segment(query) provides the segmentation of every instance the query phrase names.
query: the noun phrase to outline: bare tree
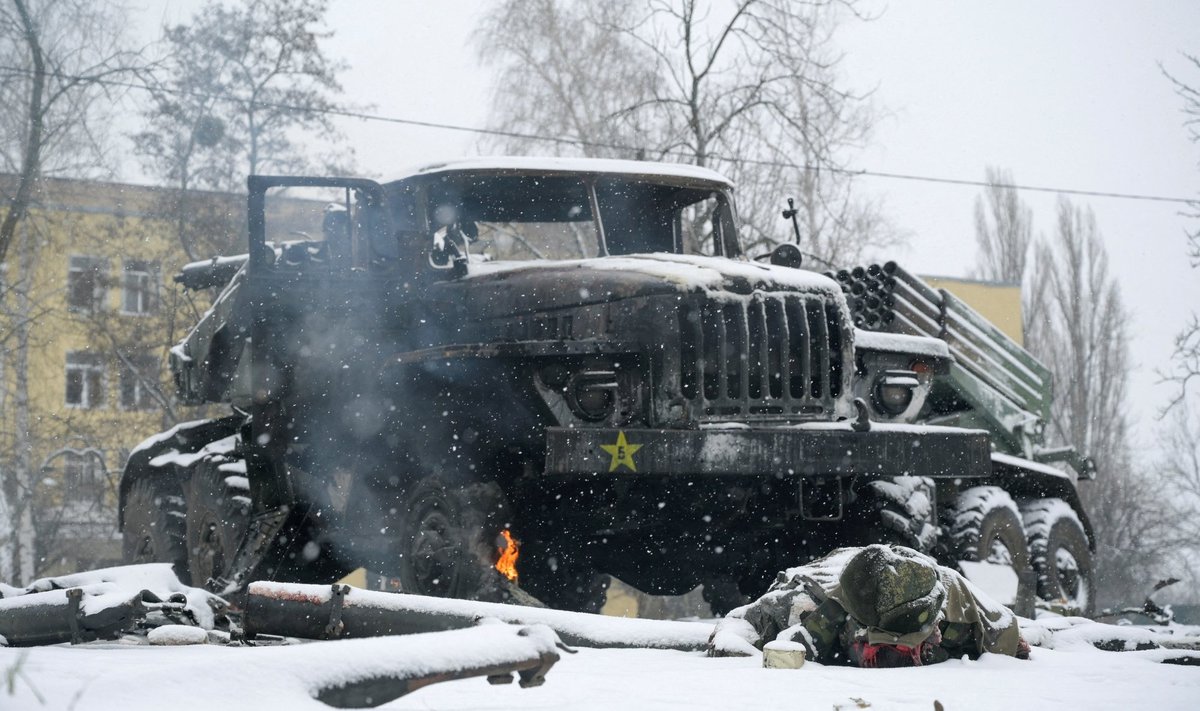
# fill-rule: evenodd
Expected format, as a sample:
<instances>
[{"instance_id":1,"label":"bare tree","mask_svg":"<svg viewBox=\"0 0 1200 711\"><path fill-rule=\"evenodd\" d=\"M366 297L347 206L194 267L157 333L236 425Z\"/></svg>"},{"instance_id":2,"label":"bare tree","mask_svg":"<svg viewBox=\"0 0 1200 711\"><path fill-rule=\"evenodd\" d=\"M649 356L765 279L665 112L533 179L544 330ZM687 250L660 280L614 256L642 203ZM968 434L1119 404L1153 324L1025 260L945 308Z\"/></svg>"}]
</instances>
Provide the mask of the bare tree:
<instances>
[{"instance_id":1,"label":"bare tree","mask_svg":"<svg viewBox=\"0 0 1200 711\"><path fill-rule=\"evenodd\" d=\"M1097 536L1098 593L1103 603L1133 599L1144 592L1144 580L1155 573L1165 553L1174 513L1162 505L1162 498L1131 455L1128 407L1129 364L1127 316L1117 281L1109 272L1107 255L1093 212L1061 199L1058 206L1057 227L1051 242L1037 245L1027 310L1028 346L1052 370L1056 389L1050 424L1052 439L1078 447L1095 459L1098 472L1096 480L1080 488Z\"/></svg>"},{"instance_id":2,"label":"bare tree","mask_svg":"<svg viewBox=\"0 0 1200 711\"><path fill-rule=\"evenodd\" d=\"M1200 382L1200 319L1194 311L1184 329L1176 336L1173 356L1174 367L1167 377L1180 385L1178 392L1168 407L1172 407L1184 401L1193 382ZM1164 69L1164 73L1171 82L1184 103L1184 125L1192 142L1200 146L1200 88L1176 78ZM1190 203L1191 212L1186 215L1196 221L1197 226L1187 234L1191 263L1194 268L1200 268L1200 200ZM1195 70L1200 70L1200 57L1184 54L1185 58Z\"/></svg>"},{"instance_id":3,"label":"bare tree","mask_svg":"<svg viewBox=\"0 0 1200 711\"><path fill-rule=\"evenodd\" d=\"M143 114L145 128L133 136L136 150L149 171L178 189L164 200L163 213L174 220L178 241L191 260L208 255L210 248L226 246L195 228L194 212L211 203L195 200L192 191L199 189L241 192L246 175L263 172L305 172L321 162L321 172L348 172L353 153L341 148L333 159L318 160L307 146L317 145L331 152L341 137L328 112L346 107L337 100L342 91L337 75L345 66L327 56L321 44L333 34L323 26L327 0L257 0L233 7L211 0L195 14L190 24L163 28L166 55L150 83L152 101ZM221 237L231 230L219 229Z\"/></svg>"},{"instance_id":4,"label":"bare tree","mask_svg":"<svg viewBox=\"0 0 1200 711\"><path fill-rule=\"evenodd\" d=\"M888 245L899 238L876 205L856 199L840 159L868 138L874 114L866 98L845 88L837 70L841 57L833 49L833 33L840 18L855 11L854 1L821 0L804 4L775 0L601 0L585 6L556 0L507 0L487 14L477 34L481 58L500 65L493 100L493 126L512 135L491 142L506 151L552 150L561 153L678 160L723 171L739 185L739 209L752 246L767 245L790 236L778 213L784 197L794 194L804 215L805 248L830 261L859 258L864 247Z\"/></svg>"},{"instance_id":5,"label":"bare tree","mask_svg":"<svg viewBox=\"0 0 1200 711\"><path fill-rule=\"evenodd\" d=\"M138 66L138 54L122 47L122 9L110 3L85 0L6 0L0 7L0 102L7 108L0 120L0 168L19 177L15 189L3 195L4 216L0 223L0 263L4 262L19 228L34 201L39 177L56 170L79 174L96 167L105 147L103 113L114 104L111 80L134 73Z\"/></svg>"},{"instance_id":6,"label":"bare tree","mask_svg":"<svg viewBox=\"0 0 1200 711\"><path fill-rule=\"evenodd\" d=\"M1170 415L1159 441L1164 457L1161 467L1162 478L1167 487L1167 497L1178 516L1172 529L1181 551L1170 573L1189 582L1192 600L1200 598L1200 551L1197 543L1200 539L1200 519L1196 514L1200 509L1200 438L1196 437L1200 429L1200 413L1193 409L1197 402L1183 401Z\"/></svg>"},{"instance_id":7,"label":"bare tree","mask_svg":"<svg viewBox=\"0 0 1200 711\"><path fill-rule=\"evenodd\" d=\"M11 580L27 580L36 573L39 545L35 523L40 479L34 459L43 422L37 422L30 404L31 365L36 364L34 321L46 316L45 286L34 283L40 248L44 241L43 218L34 209L39 203L42 178L56 174L87 175L104 171L108 117L120 96L113 93L113 82L127 78L138 69L138 53L122 49L123 9L111 3L82 0L7 0L0 5L0 103L10 109L0 113L0 171L16 176L0 194L4 204L0 232L0 263L12 249L18 254L15 263L4 262L6 287L0 295L0 317L3 321L0 355L6 377L0 379L0 422L4 423L3 449L0 453L0 494L5 500L6 522L0 534L0 570Z\"/></svg>"},{"instance_id":8,"label":"bare tree","mask_svg":"<svg viewBox=\"0 0 1200 711\"><path fill-rule=\"evenodd\" d=\"M17 270L12 270L14 299L0 303L0 312L10 329L11 339L0 356L11 371L11 381L0 377L0 389L7 390L11 382L11 392L4 398L6 410L0 412L0 420L9 426L9 431L3 433L8 455L0 458L0 493L6 501L6 529L0 532L0 578L9 581L29 581L35 574L37 537L34 523L38 479L33 466L36 433L34 429L30 397L30 356L33 347L35 312L39 310L33 277L38 251L38 241L30 237L28 221L23 219L19 224Z\"/></svg>"},{"instance_id":9,"label":"bare tree","mask_svg":"<svg viewBox=\"0 0 1200 711\"><path fill-rule=\"evenodd\" d=\"M520 135L489 138L492 147L512 153L535 149L541 153L583 155L589 157L636 158L638 149L630 137L645 133L651 127L635 123L639 116L622 112L631 104L650 100L659 81L652 54L632 38L613 32L611 28L634 10L636 0L601 0L591 3L568 3L555 0L498 3L480 22L476 32L480 61L494 65L496 74L492 99L492 127L499 132L559 137L560 141L533 141Z\"/></svg>"},{"instance_id":10,"label":"bare tree","mask_svg":"<svg viewBox=\"0 0 1200 711\"><path fill-rule=\"evenodd\" d=\"M1032 209L1019 197L1011 172L997 167L989 166L986 170L987 187L983 196L977 197L975 205L975 234L978 251L974 275L983 279L1020 284L1023 278L1032 238Z\"/></svg>"}]
</instances>

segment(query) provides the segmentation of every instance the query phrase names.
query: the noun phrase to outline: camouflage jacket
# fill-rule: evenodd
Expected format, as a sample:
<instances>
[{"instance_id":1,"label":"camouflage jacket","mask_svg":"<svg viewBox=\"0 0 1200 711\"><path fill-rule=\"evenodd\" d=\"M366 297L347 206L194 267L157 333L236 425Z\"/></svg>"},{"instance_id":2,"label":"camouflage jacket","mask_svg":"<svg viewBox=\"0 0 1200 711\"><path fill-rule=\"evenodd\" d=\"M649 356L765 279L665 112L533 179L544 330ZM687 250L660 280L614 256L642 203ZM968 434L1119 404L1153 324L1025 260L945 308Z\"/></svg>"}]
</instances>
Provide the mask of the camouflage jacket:
<instances>
[{"instance_id":1,"label":"camouflage jacket","mask_svg":"<svg viewBox=\"0 0 1200 711\"><path fill-rule=\"evenodd\" d=\"M839 581L844 566L861 548L842 548L809 564L784 571L765 595L755 602L732 611L717 627L717 634L724 628L745 630L748 623L757 639L750 640L758 649L771 640L795 641L805 645L810 659L828 664L849 664L847 651L854 640L916 647L930 637L931 631L897 632L870 627L856 620L846 612L845 596ZM934 662L965 655L974 658L985 652L1017 655L1020 638L1016 617L1008 608L993 601L953 570L936 564L933 559L911 552L936 567L938 584L944 588L944 597L935 624L941 638L934 648Z\"/></svg>"}]
</instances>

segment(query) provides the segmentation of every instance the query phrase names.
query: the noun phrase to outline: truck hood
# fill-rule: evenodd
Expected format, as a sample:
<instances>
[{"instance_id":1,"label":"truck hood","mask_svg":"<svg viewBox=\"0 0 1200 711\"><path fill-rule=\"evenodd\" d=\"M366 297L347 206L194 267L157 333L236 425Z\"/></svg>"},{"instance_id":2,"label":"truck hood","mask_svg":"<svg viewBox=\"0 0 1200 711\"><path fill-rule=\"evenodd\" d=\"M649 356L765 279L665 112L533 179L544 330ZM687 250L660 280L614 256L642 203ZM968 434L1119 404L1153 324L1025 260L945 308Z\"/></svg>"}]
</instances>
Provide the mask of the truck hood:
<instances>
[{"instance_id":1,"label":"truck hood","mask_svg":"<svg viewBox=\"0 0 1200 711\"><path fill-rule=\"evenodd\" d=\"M481 307L503 301L509 314L528 310L512 307L530 304L538 310L556 307L570 307L634 297L675 293L716 292L748 294L757 290L820 293L841 299L841 290L834 281L818 273L727 258L657 253L573 260L550 260L483 262L471 264L468 275L445 285L457 284L466 290L469 300ZM519 302L514 304L511 294L520 294Z\"/></svg>"}]
</instances>

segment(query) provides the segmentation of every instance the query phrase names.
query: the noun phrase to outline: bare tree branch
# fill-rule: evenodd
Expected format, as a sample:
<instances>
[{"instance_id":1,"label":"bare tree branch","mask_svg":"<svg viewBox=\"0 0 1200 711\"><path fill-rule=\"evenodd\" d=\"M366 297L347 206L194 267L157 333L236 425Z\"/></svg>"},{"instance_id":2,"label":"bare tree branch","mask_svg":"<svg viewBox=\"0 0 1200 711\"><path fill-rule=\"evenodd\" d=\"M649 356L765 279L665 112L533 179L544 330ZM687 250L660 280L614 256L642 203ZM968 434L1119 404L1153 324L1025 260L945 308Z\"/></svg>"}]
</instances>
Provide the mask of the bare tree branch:
<instances>
[{"instance_id":1,"label":"bare tree branch","mask_svg":"<svg viewBox=\"0 0 1200 711\"><path fill-rule=\"evenodd\" d=\"M553 150L632 159L634 152L604 146L642 146L636 155L689 162L722 171L739 186L739 211L748 245L765 247L791 236L778 214L785 197L795 196L806 214L806 249L829 261L859 259L865 250L892 244L904 238L882 215L881 204L852 195L853 177L812 167L838 165L868 139L874 114L865 96L849 90L839 73L840 54L832 50L833 33L844 10L854 11L853 2L826 0L802 3L770 0L601 0L583 5L554 0L507 1L496 5L479 25L477 45L481 59L498 66L492 104L494 125L501 130L550 135L581 143L576 149L562 143L547 146L532 139L490 140L489 148L512 152ZM763 164L772 162L791 164L793 169Z\"/></svg>"},{"instance_id":2,"label":"bare tree branch","mask_svg":"<svg viewBox=\"0 0 1200 711\"><path fill-rule=\"evenodd\" d=\"M1026 271L1026 264L1032 239L1032 209L1021 200L1017 190L1012 187L1014 180L1010 171L988 166L986 173L987 187L984 195L977 198L975 206L975 227L976 242L979 249L974 273L978 278L1020 284Z\"/></svg>"}]
</instances>

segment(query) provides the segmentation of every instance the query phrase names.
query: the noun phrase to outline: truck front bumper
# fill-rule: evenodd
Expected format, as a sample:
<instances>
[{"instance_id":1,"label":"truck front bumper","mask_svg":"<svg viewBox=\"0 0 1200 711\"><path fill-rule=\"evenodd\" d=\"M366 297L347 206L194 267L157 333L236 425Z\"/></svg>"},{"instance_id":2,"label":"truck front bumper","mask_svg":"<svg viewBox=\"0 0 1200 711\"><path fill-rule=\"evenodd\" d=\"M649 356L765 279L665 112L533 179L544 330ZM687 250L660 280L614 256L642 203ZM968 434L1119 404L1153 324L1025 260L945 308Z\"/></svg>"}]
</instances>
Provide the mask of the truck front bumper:
<instances>
[{"instance_id":1,"label":"truck front bumper","mask_svg":"<svg viewBox=\"0 0 1200 711\"><path fill-rule=\"evenodd\" d=\"M787 427L719 428L691 430L579 428L548 428L545 475L609 474L624 477L660 475L815 477L862 475L974 478L991 475L990 447L987 432L960 428L873 424L871 430L859 433L840 423Z\"/></svg>"}]
</instances>

